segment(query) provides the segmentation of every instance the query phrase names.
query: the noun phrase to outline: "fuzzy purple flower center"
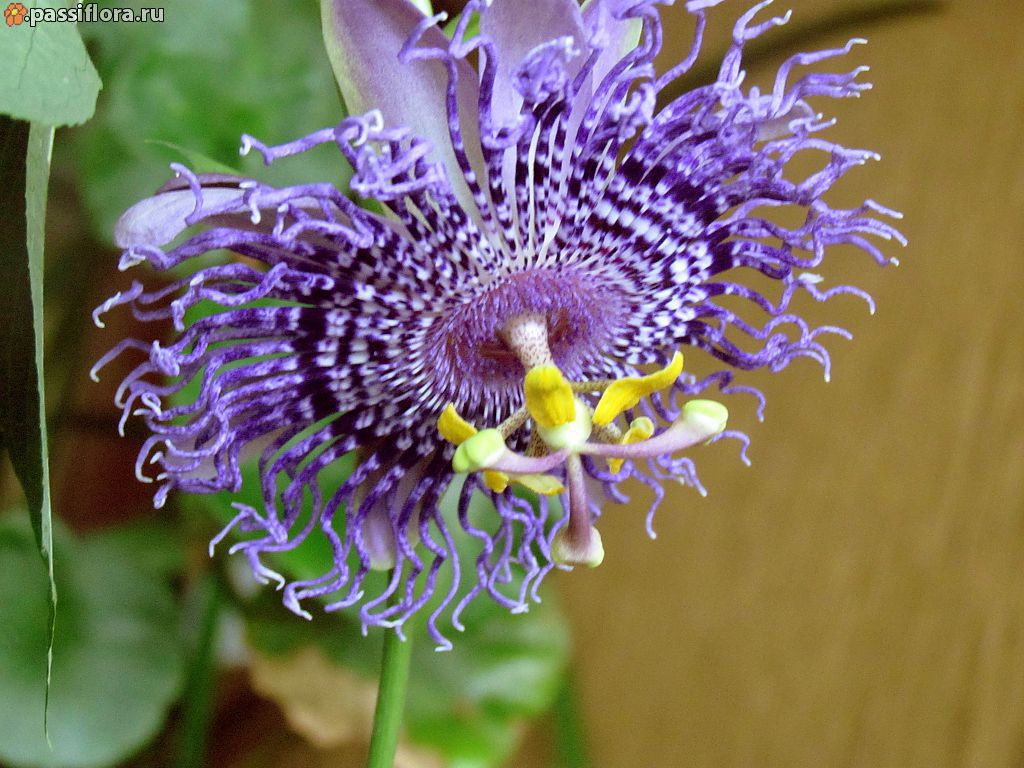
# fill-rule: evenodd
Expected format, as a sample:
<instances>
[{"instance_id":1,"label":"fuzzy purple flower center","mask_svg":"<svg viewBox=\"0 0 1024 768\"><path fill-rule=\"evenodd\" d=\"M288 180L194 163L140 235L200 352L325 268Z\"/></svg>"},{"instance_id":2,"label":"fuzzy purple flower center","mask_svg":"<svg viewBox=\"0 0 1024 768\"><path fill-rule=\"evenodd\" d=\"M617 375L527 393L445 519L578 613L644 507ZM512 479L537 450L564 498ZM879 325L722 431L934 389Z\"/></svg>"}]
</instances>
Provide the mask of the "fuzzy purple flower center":
<instances>
[{"instance_id":1,"label":"fuzzy purple flower center","mask_svg":"<svg viewBox=\"0 0 1024 768\"><path fill-rule=\"evenodd\" d=\"M537 313L545 318L550 350L556 364L564 371L580 372L587 361L603 356L624 311L623 302L615 290L604 286L583 271L548 268L517 271L487 287L478 295L445 313L433 326L427 337L434 350L435 374L438 386L452 402L463 402L467 389L518 399L525 371L517 355L501 337L501 332L515 317Z\"/></svg>"}]
</instances>

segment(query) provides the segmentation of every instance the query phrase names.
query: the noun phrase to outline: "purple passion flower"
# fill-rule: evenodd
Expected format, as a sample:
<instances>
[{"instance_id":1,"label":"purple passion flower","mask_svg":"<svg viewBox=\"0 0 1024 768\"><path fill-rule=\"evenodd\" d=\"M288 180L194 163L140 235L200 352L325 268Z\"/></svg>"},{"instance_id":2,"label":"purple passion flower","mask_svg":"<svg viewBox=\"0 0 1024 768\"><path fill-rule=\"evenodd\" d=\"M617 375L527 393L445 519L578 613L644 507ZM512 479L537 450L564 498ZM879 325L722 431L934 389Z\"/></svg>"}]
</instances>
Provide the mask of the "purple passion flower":
<instances>
[{"instance_id":1,"label":"purple passion flower","mask_svg":"<svg viewBox=\"0 0 1024 768\"><path fill-rule=\"evenodd\" d=\"M522 612L551 567L600 563L604 549L594 524L605 501L624 502L623 483L633 478L653 490L647 527L669 481L701 487L684 449L725 435L726 409L715 401L689 399L707 389L756 391L732 384L732 369L782 368L801 355L830 366L820 336L843 329L812 326L787 308L801 290L818 300L859 289L843 286L822 290L816 269L831 245L850 244L887 263L871 239L902 239L883 218L897 215L870 200L855 209L833 209L822 198L839 177L877 155L840 146L822 136L831 124L811 101L857 96L869 86L856 80L863 68L840 74L807 72L804 67L848 53L855 40L843 48L793 56L780 67L770 93L744 87L744 45L788 17L755 22L764 2L740 17L716 80L669 100L665 94L698 58L707 10L720 0L689 0L697 31L687 58L660 76L654 68L663 32L654 0L497 0L471 0L450 38L406 0L324 0L325 39L351 117L293 142L271 147L244 135L241 151L257 150L268 164L331 142L354 170L349 191L321 182L276 189L253 179L176 170L178 178L125 213L116 230L123 269L145 262L159 270L176 269L216 250L244 256L191 267L191 275L149 292L138 281L96 311L127 303L138 320L172 322L176 333L170 344L124 339L96 367L131 349L147 356L122 382L116 397L125 417L140 416L151 434L137 459L140 479L157 483L156 507L175 489L194 494L241 489L243 456L258 454L263 508L236 504L239 514L215 542L234 529L258 579L277 581L289 609L308 617L304 602L319 598L328 611L358 604L362 624L397 628L429 603L429 630L441 647L449 647L437 625L443 614L460 630L460 612L479 593ZM315 536L330 542L334 566L317 578L289 582L266 562ZM681 347L701 348L726 366L700 382L682 372ZM786 177L788 161L805 152L822 157L822 169L797 182ZM764 325L751 325L719 301L739 296L766 313ZM779 283L775 300L739 282L745 266ZM460 573L457 527L476 541L475 574ZM771 210L796 208L803 223L789 228L770 219ZM323 478L346 456L356 467L341 484ZM391 568L386 585L367 597L368 572ZM475 493L492 500L489 513L470 512ZM457 512L445 517L440 501L451 487Z\"/></svg>"}]
</instances>

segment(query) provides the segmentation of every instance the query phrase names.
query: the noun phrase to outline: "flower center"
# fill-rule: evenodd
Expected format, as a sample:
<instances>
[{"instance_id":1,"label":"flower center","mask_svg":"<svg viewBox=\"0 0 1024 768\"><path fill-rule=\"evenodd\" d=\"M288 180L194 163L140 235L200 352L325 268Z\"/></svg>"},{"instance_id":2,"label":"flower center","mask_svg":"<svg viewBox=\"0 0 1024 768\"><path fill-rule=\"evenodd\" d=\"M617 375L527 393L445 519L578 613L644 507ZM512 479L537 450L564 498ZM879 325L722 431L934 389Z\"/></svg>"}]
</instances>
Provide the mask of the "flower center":
<instances>
[{"instance_id":1,"label":"flower center","mask_svg":"<svg viewBox=\"0 0 1024 768\"><path fill-rule=\"evenodd\" d=\"M549 269L531 269L515 273L497 281L480 294L449 312L435 326L432 335L438 353L435 365L439 388L449 399L465 401L464 392L498 392L517 399L525 372L540 361L524 356L519 342L510 343L506 333L521 316L536 316L543 321L545 343L549 356L546 361L575 376L580 374L583 362L600 354L608 345L623 303L616 292L574 272Z\"/></svg>"},{"instance_id":2,"label":"flower center","mask_svg":"<svg viewBox=\"0 0 1024 768\"><path fill-rule=\"evenodd\" d=\"M578 399L554 362L549 346L547 329L544 316L533 313L514 317L499 333L506 344L516 355L527 373L524 381L525 407L534 420L536 433L548 448L556 450L578 448L590 437L592 426L589 407Z\"/></svg>"},{"instance_id":3,"label":"flower center","mask_svg":"<svg viewBox=\"0 0 1024 768\"><path fill-rule=\"evenodd\" d=\"M522 381L524 406L495 427L480 429L461 417L453 404L448 404L436 424L442 437L457 446L451 465L456 472L483 472L484 483L494 492L501 493L514 481L540 494L567 494L568 518L551 542L552 559L561 564L597 566L603 558L601 538L593 524L582 454L605 456L612 473L618 473L626 459L657 457L705 441L724 430L727 414L723 406L709 401L690 401L679 419L655 438L653 421L645 417L634 419L625 432L614 423L620 415L638 405L643 397L673 385L682 371L682 355L677 352L668 366L652 374L609 381L569 382L555 363L545 315L536 311L513 315L497 332L498 336L526 373ZM510 450L505 440L522 430L531 421L526 456ZM584 393L601 394L595 408L580 397ZM564 480L550 472L562 466Z\"/></svg>"}]
</instances>

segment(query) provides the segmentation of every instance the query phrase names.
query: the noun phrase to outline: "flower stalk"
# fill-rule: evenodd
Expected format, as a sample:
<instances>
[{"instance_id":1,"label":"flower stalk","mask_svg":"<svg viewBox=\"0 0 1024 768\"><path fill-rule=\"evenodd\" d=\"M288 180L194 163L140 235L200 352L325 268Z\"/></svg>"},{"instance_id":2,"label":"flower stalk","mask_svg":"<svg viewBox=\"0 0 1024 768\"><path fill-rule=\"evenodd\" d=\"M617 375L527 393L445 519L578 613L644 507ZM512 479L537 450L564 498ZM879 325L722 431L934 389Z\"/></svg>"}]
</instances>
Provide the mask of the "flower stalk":
<instances>
[{"instance_id":1,"label":"flower stalk","mask_svg":"<svg viewBox=\"0 0 1024 768\"><path fill-rule=\"evenodd\" d=\"M404 711L412 648L412 638L399 632L385 631L378 692L367 764L367 768L393 768ZM388 605L396 604L397 600L393 595Z\"/></svg>"}]
</instances>

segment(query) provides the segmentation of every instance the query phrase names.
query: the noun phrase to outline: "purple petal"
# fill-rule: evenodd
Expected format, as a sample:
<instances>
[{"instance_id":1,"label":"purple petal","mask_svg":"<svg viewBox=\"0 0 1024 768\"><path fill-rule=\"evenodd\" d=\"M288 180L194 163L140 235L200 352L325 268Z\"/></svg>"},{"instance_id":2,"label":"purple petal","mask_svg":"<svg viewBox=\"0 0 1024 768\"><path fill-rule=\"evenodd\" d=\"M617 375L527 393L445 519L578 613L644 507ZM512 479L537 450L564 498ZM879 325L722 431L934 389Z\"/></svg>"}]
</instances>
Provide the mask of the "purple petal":
<instances>
[{"instance_id":1,"label":"purple petal","mask_svg":"<svg viewBox=\"0 0 1024 768\"><path fill-rule=\"evenodd\" d=\"M220 188L238 189L247 178L236 174L216 173L195 173L194 178L203 189ZM191 188L192 181L190 176L179 172L157 190L156 194Z\"/></svg>"},{"instance_id":2,"label":"purple petal","mask_svg":"<svg viewBox=\"0 0 1024 768\"><path fill-rule=\"evenodd\" d=\"M695 400L684 405L682 416L661 433L647 440L626 444L587 443L581 452L586 454L627 459L645 458L671 454L704 442L722 432L726 425L727 413L726 409L716 402Z\"/></svg>"},{"instance_id":3,"label":"purple petal","mask_svg":"<svg viewBox=\"0 0 1024 768\"><path fill-rule=\"evenodd\" d=\"M489 468L514 474L542 474L565 462L567 454L563 449L540 457L530 457L511 451L506 450L498 459L490 464Z\"/></svg>"},{"instance_id":4,"label":"purple petal","mask_svg":"<svg viewBox=\"0 0 1024 768\"><path fill-rule=\"evenodd\" d=\"M492 108L492 118L498 126L511 122L518 113L523 100L513 85L513 73L529 52L541 45L561 37L572 37L579 54L570 63L569 72L574 75L585 61L588 48L583 18L575 0L499 0L481 16L481 33L492 40L497 60L497 69Z\"/></svg>"},{"instance_id":5,"label":"purple petal","mask_svg":"<svg viewBox=\"0 0 1024 768\"><path fill-rule=\"evenodd\" d=\"M322 0L321 5L325 45L344 101L350 115L360 115L372 110L380 110L387 126L409 128L413 134L430 141L433 146L433 159L443 162L452 181L462 177L452 149L447 120L446 101L447 75L445 65L438 59L417 58L405 63L399 62L399 52L417 27L426 17L410 0ZM478 97L478 76L466 62L457 63L460 110L474 108ZM447 49L450 42L436 26L424 31L417 47Z\"/></svg>"},{"instance_id":6,"label":"purple petal","mask_svg":"<svg viewBox=\"0 0 1024 768\"><path fill-rule=\"evenodd\" d=\"M588 0L583 7L582 13L589 39L603 49L595 64L592 77L595 88L615 64L638 45L642 31L642 22L639 18L620 19L624 12L636 4L636 0Z\"/></svg>"},{"instance_id":7,"label":"purple petal","mask_svg":"<svg viewBox=\"0 0 1024 768\"><path fill-rule=\"evenodd\" d=\"M143 246L163 246L170 242L188 227L185 219L194 211L196 204L195 195L189 188L162 192L136 203L121 216L115 227L114 240L117 246L124 249ZM243 202L244 190L236 188L216 187L204 189L203 196L207 202L218 205L229 204L235 199L238 203L237 208L239 212L248 210Z\"/></svg>"}]
</instances>

